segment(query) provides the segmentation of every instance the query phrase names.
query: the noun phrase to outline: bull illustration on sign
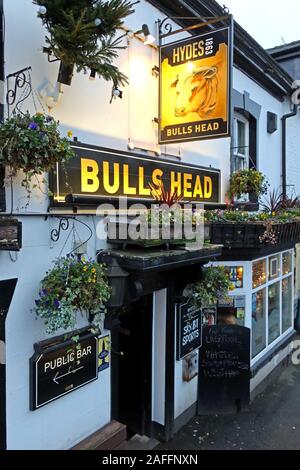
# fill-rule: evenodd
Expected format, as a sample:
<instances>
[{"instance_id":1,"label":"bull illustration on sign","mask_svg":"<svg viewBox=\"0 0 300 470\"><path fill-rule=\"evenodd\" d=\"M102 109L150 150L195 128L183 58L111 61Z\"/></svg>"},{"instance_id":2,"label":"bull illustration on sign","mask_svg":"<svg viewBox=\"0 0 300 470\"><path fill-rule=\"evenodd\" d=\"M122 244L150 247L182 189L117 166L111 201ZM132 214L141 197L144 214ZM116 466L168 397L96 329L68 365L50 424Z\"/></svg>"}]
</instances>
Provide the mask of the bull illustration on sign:
<instances>
[{"instance_id":1,"label":"bull illustration on sign","mask_svg":"<svg viewBox=\"0 0 300 470\"><path fill-rule=\"evenodd\" d=\"M217 104L218 82L218 67L216 66L209 67L205 66L195 68L183 81L178 74L177 79L170 86L176 90L175 109L175 117L184 117L191 113L197 113L202 118L208 117L212 113L214 112Z\"/></svg>"}]
</instances>

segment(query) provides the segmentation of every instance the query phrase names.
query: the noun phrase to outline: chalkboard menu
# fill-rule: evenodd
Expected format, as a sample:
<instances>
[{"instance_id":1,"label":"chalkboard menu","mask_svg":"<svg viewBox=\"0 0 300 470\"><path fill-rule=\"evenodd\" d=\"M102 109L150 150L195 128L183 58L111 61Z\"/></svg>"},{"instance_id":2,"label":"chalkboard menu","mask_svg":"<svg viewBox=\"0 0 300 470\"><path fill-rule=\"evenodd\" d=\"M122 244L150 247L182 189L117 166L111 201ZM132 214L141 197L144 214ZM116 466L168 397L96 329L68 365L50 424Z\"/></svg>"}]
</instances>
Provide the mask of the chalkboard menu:
<instances>
[{"instance_id":1,"label":"chalkboard menu","mask_svg":"<svg viewBox=\"0 0 300 470\"><path fill-rule=\"evenodd\" d=\"M30 402L30 409L35 410L49 403L54 400L63 396L97 379L98 375L98 341L94 334L89 333L80 338L78 342L70 341L62 342L38 351L30 360L30 375L31 379ZM39 349L42 343L37 343L36 348Z\"/></svg>"},{"instance_id":2,"label":"chalkboard menu","mask_svg":"<svg viewBox=\"0 0 300 470\"><path fill-rule=\"evenodd\" d=\"M201 309L195 306L188 302L185 303L177 304L177 360L180 360L186 356L193 351L197 349L201 346Z\"/></svg>"},{"instance_id":3,"label":"chalkboard menu","mask_svg":"<svg viewBox=\"0 0 300 470\"><path fill-rule=\"evenodd\" d=\"M204 326L202 334L202 346L200 350L199 367L199 388L198 405L200 414L207 414L238 411L244 406L249 404L250 396L250 329L235 325L226 325L222 326Z\"/></svg>"}]
</instances>

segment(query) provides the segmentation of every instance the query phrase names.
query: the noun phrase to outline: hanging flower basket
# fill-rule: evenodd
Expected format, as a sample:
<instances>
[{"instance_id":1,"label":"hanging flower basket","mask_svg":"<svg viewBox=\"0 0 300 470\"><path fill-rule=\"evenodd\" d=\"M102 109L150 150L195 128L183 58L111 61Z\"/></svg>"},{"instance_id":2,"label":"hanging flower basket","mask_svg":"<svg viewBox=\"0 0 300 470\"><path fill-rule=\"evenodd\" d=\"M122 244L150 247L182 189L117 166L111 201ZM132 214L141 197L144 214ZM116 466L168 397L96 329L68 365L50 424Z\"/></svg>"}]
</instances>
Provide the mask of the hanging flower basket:
<instances>
[{"instance_id":1,"label":"hanging flower basket","mask_svg":"<svg viewBox=\"0 0 300 470\"><path fill-rule=\"evenodd\" d=\"M35 302L36 305L35 310L36 315L44 319L47 333L51 334L62 328L66 330L71 328L75 328L77 320L77 313L80 312L85 315L88 321L101 329L104 320L105 308L105 304L110 299L111 291L107 279L107 271L104 265L91 260L79 259L72 257L58 259L54 264L54 267L48 272L42 281L38 299Z\"/></svg>"},{"instance_id":2,"label":"hanging flower basket","mask_svg":"<svg viewBox=\"0 0 300 470\"><path fill-rule=\"evenodd\" d=\"M39 113L32 115L28 113L22 115L17 113L0 125L0 164L9 167L12 175L22 169L24 173L22 184L29 192L31 180L33 176L41 175L55 168L57 162L63 164L73 157L74 153L67 139L61 137L58 129L59 123L49 116Z\"/></svg>"}]
</instances>

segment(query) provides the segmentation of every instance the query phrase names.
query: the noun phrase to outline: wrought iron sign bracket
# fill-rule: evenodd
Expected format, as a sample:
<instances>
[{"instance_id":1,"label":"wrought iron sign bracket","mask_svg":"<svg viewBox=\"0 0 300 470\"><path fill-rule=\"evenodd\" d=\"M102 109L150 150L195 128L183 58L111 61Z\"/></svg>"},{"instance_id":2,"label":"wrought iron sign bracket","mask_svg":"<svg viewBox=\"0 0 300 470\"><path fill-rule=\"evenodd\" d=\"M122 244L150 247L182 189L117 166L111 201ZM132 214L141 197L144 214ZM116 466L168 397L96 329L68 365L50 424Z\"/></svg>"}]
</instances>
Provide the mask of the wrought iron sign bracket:
<instances>
[{"instance_id":1,"label":"wrought iron sign bracket","mask_svg":"<svg viewBox=\"0 0 300 470\"><path fill-rule=\"evenodd\" d=\"M75 219L72 217L59 217L59 226L51 231L51 240L54 242L58 242L62 231L66 231L69 229L70 225L70 220Z\"/></svg>"},{"instance_id":2,"label":"wrought iron sign bracket","mask_svg":"<svg viewBox=\"0 0 300 470\"><path fill-rule=\"evenodd\" d=\"M16 101L18 89L23 89L27 84L29 87L29 91L25 97L21 98L17 105L24 101L31 93L31 86L30 79L27 78L26 73L31 71L31 65L7 76L6 78L7 86L6 101L8 108L8 118L10 115L10 107L14 105ZM10 89L10 80L14 78L14 84Z\"/></svg>"},{"instance_id":3,"label":"wrought iron sign bracket","mask_svg":"<svg viewBox=\"0 0 300 470\"><path fill-rule=\"evenodd\" d=\"M189 31L217 23L228 20L230 22L233 16L229 14L228 10L223 10L226 14L220 17L204 17L206 18L196 16L192 17L169 17L171 16L166 17L162 20L157 21L158 26L159 46L161 46L163 39L172 35L176 35L183 32ZM173 26L170 21L175 21L177 20L189 20L193 21L198 20L202 20L202 22L183 28L178 29L173 31Z\"/></svg>"}]
</instances>

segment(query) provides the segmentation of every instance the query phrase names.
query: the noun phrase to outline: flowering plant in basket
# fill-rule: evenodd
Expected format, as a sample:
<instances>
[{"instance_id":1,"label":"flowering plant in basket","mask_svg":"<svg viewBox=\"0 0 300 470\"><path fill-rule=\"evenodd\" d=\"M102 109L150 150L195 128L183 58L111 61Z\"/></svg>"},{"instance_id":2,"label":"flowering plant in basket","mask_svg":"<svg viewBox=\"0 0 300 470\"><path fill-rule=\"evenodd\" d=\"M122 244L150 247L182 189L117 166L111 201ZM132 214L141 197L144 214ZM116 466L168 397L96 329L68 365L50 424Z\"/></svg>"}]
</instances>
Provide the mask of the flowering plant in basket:
<instances>
[{"instance_id":1,"label":"flowering plant in basket","mask_svg":"<svg viewBox=\"0 0 300 470\"><path fill-rule=\"evenodd\" d=\"M62 164L68 161L74 154L68 139L61 137L58 128L59 122L54 120L51 116L47 116L41 113L34 114L33 116L28 113L23 115L19 114L15 114L9 119L0 125L0 163L10 167L12 174L16 173L19 170L23 170L24 174L22 184L30 193L30 184L33 176L41 175L46 172L54 168L57 162Z\"/></svg>"},{"instance_id":2,"label":"flowering plant in basket","mask_svg":"<svg viewBox=\"0 0 300 470\"><path fill-rule=\"evenodd\" d=\"M78 311L86 315L88 320L98 327L102 327L105 311L105 303L109 300L111 291L107 279L106 266L91 260L87 260L84 258L78 259L72 256L56 260L52 269L46 273L46 275L42 281L38 299L35 302L35 311L36 315L44 319L48 334L52 333L61 328L65 329L74 328L76 324Z\"/></svg>"}]
</instances>

